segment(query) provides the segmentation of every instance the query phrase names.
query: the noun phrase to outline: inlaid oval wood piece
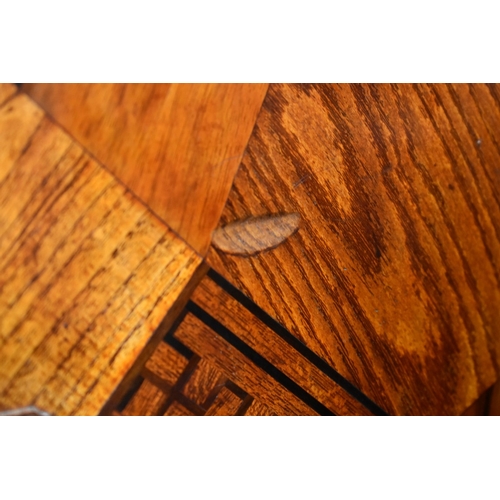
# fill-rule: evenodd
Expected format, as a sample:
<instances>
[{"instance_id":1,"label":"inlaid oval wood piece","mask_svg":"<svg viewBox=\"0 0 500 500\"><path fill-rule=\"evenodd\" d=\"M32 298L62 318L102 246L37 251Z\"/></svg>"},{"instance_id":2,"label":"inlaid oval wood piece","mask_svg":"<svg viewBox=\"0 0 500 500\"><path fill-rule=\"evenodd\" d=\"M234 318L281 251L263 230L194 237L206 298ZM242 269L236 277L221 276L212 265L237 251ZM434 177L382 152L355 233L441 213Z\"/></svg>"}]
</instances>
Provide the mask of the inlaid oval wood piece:
<instances>
[{"instance_id":1,"label":"inlaid oval wood piece","mask_svg":"<svg viewBox=\"0 0 500 500\"><path fill-rule=\"evenodd\" d=\"M268 215L257 217L252 217L230 223L223 227L217 229L213 235L213 245L218 249L230 254L239 255L252 255L267 250L275 248L298 230L300 217L298 213Z\"/></svg>"}]
</instances>

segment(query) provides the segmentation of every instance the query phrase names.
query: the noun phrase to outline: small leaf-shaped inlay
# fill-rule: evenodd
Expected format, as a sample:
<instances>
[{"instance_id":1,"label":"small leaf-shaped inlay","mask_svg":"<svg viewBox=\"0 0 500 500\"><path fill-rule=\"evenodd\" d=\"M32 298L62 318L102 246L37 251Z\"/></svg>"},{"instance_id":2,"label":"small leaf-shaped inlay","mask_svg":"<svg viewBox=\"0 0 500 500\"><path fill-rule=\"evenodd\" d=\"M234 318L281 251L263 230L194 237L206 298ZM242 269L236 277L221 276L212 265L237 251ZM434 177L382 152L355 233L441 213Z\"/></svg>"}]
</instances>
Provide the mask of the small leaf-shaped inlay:
<instances>
[{"instance_id":1,"label":"small leaf-shaped inlay","mask_svg":"<svg viewBox=\"0 0 500 500\"><path fill-rule=\"evenodd\" d=\"M255 217L233 222L216 230L213 235L213 245L217 248L227 253L239 255L252 255L259 252L277 247L281 243L294 233L298 229L300 217L299 213L290 213L292 214L270 215Z\"/></svg>"}]
</instances>

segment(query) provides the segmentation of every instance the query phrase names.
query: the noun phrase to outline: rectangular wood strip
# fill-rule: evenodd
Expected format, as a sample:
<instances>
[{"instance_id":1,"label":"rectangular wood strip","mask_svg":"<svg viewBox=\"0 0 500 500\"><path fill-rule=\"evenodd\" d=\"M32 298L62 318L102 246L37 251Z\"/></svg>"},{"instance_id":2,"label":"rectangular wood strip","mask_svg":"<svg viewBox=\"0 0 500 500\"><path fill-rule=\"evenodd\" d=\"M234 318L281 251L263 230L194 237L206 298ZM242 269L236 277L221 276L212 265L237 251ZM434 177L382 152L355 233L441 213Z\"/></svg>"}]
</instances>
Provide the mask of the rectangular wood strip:
<instances>
[{"instance_id":1,"label":"rectangular wood strip","mask_svg":"<svg viewBox=\"0 0 500 500\"><path fill-rule=\"evenodd\" d=\"M176 401L174 401L168 408L164 414L166 416L194 416L194 414L184 406L180 403Z\"/></svg>"},{"instance_id":2,"label":"rectangular wood strip","mask_svg":"<svg viewBox=\"0 0 500 500\"><path fill-rule=\"evenodd\" d=\"M275 416L276 414L274 413L258 400L254 400L249 407L245 413L246 416Z\"/></svg>"},{"instance_id":3,"label":"rectangular wood strip","mask_svg":"<svg viewBox=\"0 0 500 500\"><path fill-rule=\"evenodd\" d=\"M156 415L162 405L166 400L169 394L167 394L146 379L142 384L137 392L122 412L122 415L127 416L145 416Z\"/></svg>"},{"instance_id":4,"label":"rectangular wood strip","mask_svg":"<svg viewBox=\"0 0 500 500\"><path fill-rule=\"evenodd\" d=\"M206 359L201 359L195 370L187 382L182 389L182 393L188 398L200 406L204 406L207 399L213 390L219 386L222 386L226 379L220 375L222 374L211 365Z\"/></svg>"},{"instance_id":5,"label":"rectangular wood strip","mask_svg":"<svg viewBox=\"0 0 500 500\"><path fill-rule=\"evenodd\" d=\"M175 337L177 338L195 352L200 354L222 373L249 394L258 399L271 409L275 409L276 413L283 413L291 415L313 415L317 413L280 384L264 371L256 366L242 354L192 314L188 314L175 333Z\"/></svg>"},{"instance_id":6,"label":"rectangular wood strip","mask_svg":"<svg viewBox=\"0 0 500 500\"><path fill-rule=\"evenodd\" d=\"M188 360L169 345L164 342L160 342L160 343L152 355L145 364L145 367L172 386L174 385L188 364Z\"/></svg>"},{"instance_id":7,"label":"rectangular wood strip","mask_svg":"<svg viewBox=\"0 0 500 500\"><path fill-rule=\"evenodd\" d=\"M234 416L238 410L242 402L234 393L225 387L223 387L210 407L207 411L205 415L208 416Z\"/></svg>"}]
</instances>

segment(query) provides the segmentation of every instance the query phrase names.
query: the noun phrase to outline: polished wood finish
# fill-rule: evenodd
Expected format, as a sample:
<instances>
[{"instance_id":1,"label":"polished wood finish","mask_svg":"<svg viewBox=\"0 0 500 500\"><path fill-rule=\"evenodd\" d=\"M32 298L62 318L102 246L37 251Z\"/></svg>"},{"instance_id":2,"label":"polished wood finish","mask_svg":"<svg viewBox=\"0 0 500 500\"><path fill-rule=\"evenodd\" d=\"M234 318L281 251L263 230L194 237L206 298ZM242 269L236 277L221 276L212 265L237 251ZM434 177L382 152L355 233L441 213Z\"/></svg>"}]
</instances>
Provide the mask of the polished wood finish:
<instances>
[{"instance_id":1,"label":"polished wood finish","mask_svg":"<svg viewBox=\"0 0 500 500\"><path fill-rule=\"evenodd\" d=\"M371 415L370 411L317 367L303 355L295 350L287 341L239 302L209 277L205 277L193 293L191 300L205 310L216 320L227 328L247 345L261 355L268 361L334 413L341 415Z\"/></svg>"},{"instance_id":2,"label":"polished wood finish","mask_svg":"<svg viewBox=\"0 0 500 500\"><path fill-rule=\"evenodd\" d=\"M16 86L12 84L0 83L0 105L5 104L3 103L17 92L17 90Z\"/></svg>"},{"instance_id":3,"label":"polished wood finish","mask_svg":"<svg viewBox=\"0 0 500 500\"><path fill-rule=\"evenodd\" d=\"M486 391L471 405L463 412L462 416L500 416L500 381L498 381Z\"/></svg>"},{"instance_id":4,"label":"polished wood finish","mask_svg":"<svg viewBox=\"0 0 500 500\"><path fill-rule=\"evenodd\" d=\"M200 254L205 254L218 221L268 87L268 84L24 84L22 88L77 140L84 146Z\"/></svg>"},{"instance_id":5,"label":"polished wood finish","mask_svg":"<svg viewBox=\"0 0 500 500\"><path fill-rule=\"evenodd\" d=\"M487 410L488 412L487 405L488 401L487 400L487 393L482 394L476 401L463 412L462 416L483 416L487 415Z\"/></svg>"},{"instance_id":6,"label":"polished wood finish","mask_svg":"<svg viewBox=\"0 0 500 500\"><path fill-rule=\"evenodd\" d=\"M167 416L193 416L195 415L180 403L176 401L174 401L168 408L164 415Z\"/></svg>"},{"instance_id":7,"label":"polished wood finish","mask_svg":"<svg viewBox=\"0 0 500 500\"><path fill-rule=\"evenodd\" d=\"M0 289L0 408L9 409L32 405L51 414L64 415L89 415L98 413L142 354L154 348L184 305L201 261L195 252L55 124L23 93L6 101L0 108ZM150 387L143 389L153 401L155 396Z\"/></svg>"},{"instance_id":8,"label":"polished wood finish","mask_svg":"<svg viewBox=\"0 0 500 500\"><path fill-rule=\"evenodd\" d=\"M219 392L217 389L221 390L224 385L226 380L219 371L214 368L209 362L204 359L201 359L189 379L181 390L182 393L189 399L199 405L203 405L210 397L213 391Z\"/></svg>"},{"instance_id":9,"label":"polished wood finish","mask_svg":"<svg viewBox=\"0 0 500 500\"><path fill-rule=\"evenodd\" d=\"M170 334L160 344L120 402L113 406L109 405L103 410L103 414L128 416L135 415L196 416L207 415L236 415L246 411L249 405L248 394L234 384L210 362L194 353Z\"/></svg>"},{"instance_id":10,"label":"polished wood finish","mask_svg":"<svg viewBox=\"0 0 500 500\"><path fill-rule=\"evenodd\" d=\"M213 234L212 243L214 247L225 252L236 255L252 255L265 250L273 249L279 245L298 230L300 217L298 214L279 214L274 215L251 218L231 223L217 229Z\"/></svg>"},{"instance_id":11,"label":"polished wood finish","mask_svg":"<svg viewBox=\"0 0 500 500\"><path fill-rule=\"evenodd\" d=\"M134 395L132 399L123 412L122 415L127 416L148 416L155 415L157 412L164 404L167 399L167 395L155 385L146 379L141 385L138 391Z\"/></svg>"},{"instance_id":12,"label":"polished wood finish","mask_svg":"<svg viewBox=\"0 0 500 500\"><path fill-rule=\"evenodd\" d=\"M271 85L221 219L221 226L252 216L297 212L301 215L300 230L276 249L249 257L233 256L212 248L209 263L329 364L390 414L460 414L499 377L500 349L500 143L497 136L500 129L500 88L496 85Z\"/></svg>"},{"instance_id":13,"label":"polished wood finish","mask_svg":"<svg viewBox=\"0 0 500 500\"><path fill-rule=\"evenodd\" d=\"M487 405L487 416L500 416L500 381L497 381L495 385L491 388L488 394Z\"/></svg>"},{"instance_id":14,"label":"polished wood finish","mask_svg":"<svg viewBox=\"0 0 500 500\"><path fill-rule=\"evenodd\" d=\"M115 405L108 405L102 413L129 415L245 415L254 416L277 415L369 415L381 412L371 406L362 395L342 386L343 381L334 379L329 371L315 361L314 354L304 346L289 343L290 332L283 332L253 304L249 304L211 269L196 288L183 313L147 362L123 399Z\"/></svg>"},{"instance_id":15,"label":"polished wood finish","mask_svg":"<svg viewBox=\"0 0 500 500\"><path fill-rule=\"evenodd\" d=\"M235 415L241 405L242 402L240 398L226 387L223 387L216 397L214 401L204 416L231 416Z\"/></svg>"}]
</instances>

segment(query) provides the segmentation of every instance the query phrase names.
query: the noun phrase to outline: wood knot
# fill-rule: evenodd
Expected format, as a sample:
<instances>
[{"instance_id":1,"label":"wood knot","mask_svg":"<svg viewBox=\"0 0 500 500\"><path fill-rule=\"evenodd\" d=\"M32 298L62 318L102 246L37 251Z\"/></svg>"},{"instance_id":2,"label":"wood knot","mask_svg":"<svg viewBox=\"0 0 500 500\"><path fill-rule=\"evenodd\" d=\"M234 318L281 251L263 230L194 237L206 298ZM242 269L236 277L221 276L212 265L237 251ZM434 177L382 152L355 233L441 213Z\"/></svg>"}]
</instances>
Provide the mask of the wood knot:
<instances>
[{"instance_id":1,"label":"wood knot","mask_svg":"<svg viewBox=\"0 0 500 500\"><path fill-rule=\"evenodd\" d=\"M268 215L257 217L252 217L230 223L223 227L217 229L213 234L213 245L218 249L229 254L249 256L267 250L275 248L298 230L300 217L298 213Z\"/></svg>"}]
</instances>

